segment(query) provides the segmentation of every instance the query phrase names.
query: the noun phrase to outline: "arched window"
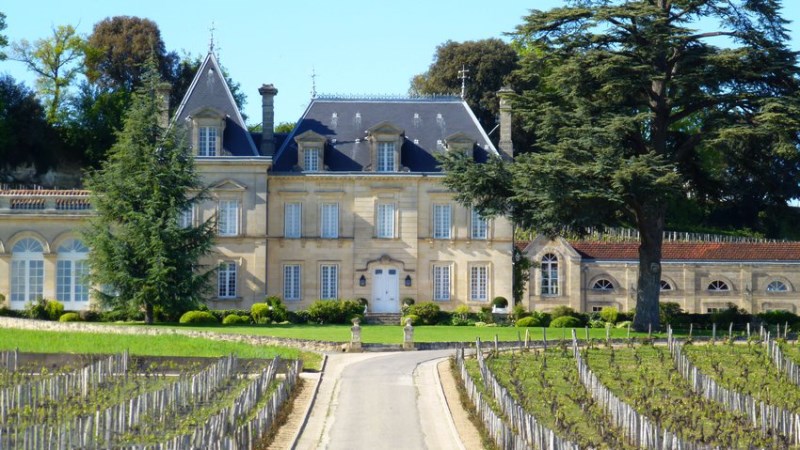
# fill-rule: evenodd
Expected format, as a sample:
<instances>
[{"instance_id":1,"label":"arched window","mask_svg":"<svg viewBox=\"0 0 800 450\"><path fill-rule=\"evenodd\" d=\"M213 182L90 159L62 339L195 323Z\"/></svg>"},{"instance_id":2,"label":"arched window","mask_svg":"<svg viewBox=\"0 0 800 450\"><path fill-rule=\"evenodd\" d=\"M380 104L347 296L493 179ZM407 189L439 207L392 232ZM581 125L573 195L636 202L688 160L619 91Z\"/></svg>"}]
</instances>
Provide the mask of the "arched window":
<instances>
[{"instance_id":1,"label":"arched window","mask_svg":"<svg viewBox=\"0 0 800 450\"><path fill-rule=\"evenodd\" d=\"M558 295L559 291L558 286L558 259L556 255L549 253L542 256L541 267L541 291L542 295Z\"/></svg>"},{"instance_id":2,"label":"arched window","mask_svg":"<svg viewBox=\"0 0 800 450\"><path fill-rule=\"evenodd\" d=\"M76 301L83 302L88 301L89 297L89 287L86 278L88 274L88 261L87 261L89 249L78 240L73 239L66 242L58 248L58 255L56 271L57 273L57 300L64 302Z\"/></svg>"},{"instance_id":3,"label":"arched window","mask_svg":"<svg viewBox=\"0 0 800 450\"><path fill-rule=\"evenodd\" d=\"M711 292L727 292L731 290L728 285L725 281L719 280L715 280L708 284L707 290Z\"/></svg>"},{"instance_id":4,"label":"arched window","mask_svg":"<svg viewBox=\"0 0 800 450\"><path fill-rule=\"evenodd\" d=\"M665 280L661 280L660 283L660 290L663 291L671 291L674 289L672 285L667 281Z\"/></svg>"},{"instance_id":5,"label":"arched window","mask_svg":"<svg viewBox=\"0 0 800 450\"><path fill-rule=\"evenodd\" d=\"M593 285L592 289L596 291L606 292L613 291L614 287L613 283L607 279L598 279Z\"/></svg>"},{"instance_id":6,"label":"arched window","mask_svg":"<svg viewBox=\"0 0 800 450\"><path fill-rule=\"evenodd\" d=\"M44 271L43 245L35 239L31 238L24 238L15 244L12 249L11 280L11 301L18 302L23 302L35 300L43 295Z\"/></svg>"},{"instance_id":7,"label":"arched window","mask_svg":"<svg viewBox=\"0 0 800 450\"><path fill-rule=\"evenodd\" d=\"M766 289L767 292L787 292L788 288L786 284L781 281L776 280L771 282L770 282Z\"/></svg>"}]
</instances>

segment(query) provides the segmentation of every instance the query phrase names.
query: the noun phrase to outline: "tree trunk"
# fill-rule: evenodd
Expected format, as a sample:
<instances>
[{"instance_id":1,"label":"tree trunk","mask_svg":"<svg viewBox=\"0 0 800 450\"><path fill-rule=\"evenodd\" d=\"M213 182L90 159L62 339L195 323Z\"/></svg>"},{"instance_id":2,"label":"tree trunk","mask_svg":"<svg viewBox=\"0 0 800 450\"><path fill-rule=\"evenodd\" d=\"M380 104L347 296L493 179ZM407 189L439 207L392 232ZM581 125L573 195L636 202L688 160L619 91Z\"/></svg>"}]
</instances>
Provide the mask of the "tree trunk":
<instances>
[{"instance_id":1,"label":"tree trunk","mask_svg":"<svg viewBox=\"0 0 800 450\"><path fill-rule=\"evenodd\" d=\"M150 303L145 303L145 323L149 325L153 323L154 321L154 309L152 304Z\"/></svg>"},{"instance_id":2,"label":"tree trunk","mask_svg":"<svg viewBox=\"0 0 800 450\"><path fill-rule=\"evenodd\" d=\"M634 329L638 331L659 330L659 299L660 291L662 246L665 212L663 207L649 208L645 207L636 218L640 234L639 259L639 272L637 284L637 300L633 325Z\"/></svg>"}]
</instances>

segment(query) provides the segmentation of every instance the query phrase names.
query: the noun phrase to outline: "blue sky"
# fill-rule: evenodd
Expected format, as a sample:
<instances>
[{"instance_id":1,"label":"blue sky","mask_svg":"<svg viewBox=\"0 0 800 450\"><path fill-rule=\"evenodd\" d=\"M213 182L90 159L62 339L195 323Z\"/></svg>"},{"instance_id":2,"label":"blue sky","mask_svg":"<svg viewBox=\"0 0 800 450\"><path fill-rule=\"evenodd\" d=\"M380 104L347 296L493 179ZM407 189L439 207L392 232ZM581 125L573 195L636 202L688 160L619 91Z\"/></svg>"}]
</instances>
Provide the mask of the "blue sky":
<instances>
[{"instance_id":1,"label":"blue sky","mask_svg":"<svg viewBox=\"0 0 800 450\"><path fill-rule=\"evenodd\" d=\"M7 15L5 33L11 41L47 37L55 25L73 24L81 34L88 35L95 23L109 16L128 15L149 18L158 24L167 49L198 55L207 54L212 21L216 30L214 34L220 60L247 95L246 113L251 123L260 121L260 99L256 89L263 83L273 83L280 90L276 100L276 122L294 122L301 116L310 99L312 69L316 74L316 92L330 94L406 95L411 77L426 70L432 61L436 46L448 40L460 41L499 37L515 28L531 8L544 9L562 5L562 0L494 0L487 2L456 0L408 0L391 2L355 0L301 1L229 1L111 0L13 0L0 6L0 10ZM33 75L17 62L7 60L0 63L0 73L8 73L33 87ZM785 0L784 18L800 23L800 1ZM800 25L794 23L790 25L794 48L800 50Z\"/></svg>"}]
</instances>

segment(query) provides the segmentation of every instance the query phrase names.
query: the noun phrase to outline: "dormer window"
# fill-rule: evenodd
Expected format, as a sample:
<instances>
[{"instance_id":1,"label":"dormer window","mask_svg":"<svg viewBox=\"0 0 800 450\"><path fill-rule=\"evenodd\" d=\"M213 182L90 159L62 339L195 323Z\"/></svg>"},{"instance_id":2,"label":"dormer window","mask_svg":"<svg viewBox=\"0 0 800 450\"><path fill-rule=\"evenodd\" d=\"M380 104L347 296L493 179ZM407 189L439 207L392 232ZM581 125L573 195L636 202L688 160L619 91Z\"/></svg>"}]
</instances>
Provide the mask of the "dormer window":
<instances>
[{"instance_id":1,"label":"dormer window","mask_svg":"<svg viewBox=\"0 0 800 450\"><path fill-rule=\"evenodd\" d=\"M371 167L365 169L377 172L396 172L400 171L401 153L402 146L404 142L404 131L400 129L388 122L382 122L367 130L368 137L367 138L370 144L371 158Z\"/></svg>"},{"instance_id":2,"label":"dormer window","mask_svg":"<svg viewBox=\"0 0 800 450\"><path fill-rule=\"evenodd\" d=\"M217 127L202 126L204 127L199 127L198 134L198 156L217 156Z\"/></svg>"},{"instance_id":3,"label":"dormer window","mask_svg":"<svg viewBox=\"0 0 800 450\"><path fill-rule=\"evenodd\" d=\"M381 172L396 172L395 157L395 142L379 142L377 150L377 160L376 171Z\"/></svg>"},{"instance_id":4,"label":"dormer window","mask_svg":"<svg viewBox=\"0 0 800 450\"><path fill-rule=\"evenodd\" d=\"M463 132L460 132L447 137L445 141L445 147L448 152L457 152L465 154L470 159L473 155L473 150L477 142ZM441 151L442 147L437 145L437 149Z\"/></svg>"},{"instance_id":5,"label":"dormer window","mask_svg":"<svg viewBox=\"0 0 800 450\"><path fill-rule=\"evenodd\" d=\"M225 115L220 111L213 108L204 108L191 115L192 142L192 146L195 150L195 154L199 157L210 157L223 156L222 137L225 129L226 121Z\"/></svg>"},{"instance_id":6,"label":"dormer window","mask_svg":"<svg viewBox=\"0 0 800 450\"><path fill-rule=\"evenodd\" d=\"M298 165L299 169L305 172L312 172L324 170L324 150L327 139L325 136L310 130L308 130L295 137L298 149Z\"/></svg>"},{"instance_id":7,"label":"dormer window","mask_svg":"<svg viewBox=\"0 0 800 450\"><path fill-rule=\"evenodd\" d=\"M319 171L320 150L319 148L309 148L304 150L304 171Z\"/></svg>"}]
</instances>

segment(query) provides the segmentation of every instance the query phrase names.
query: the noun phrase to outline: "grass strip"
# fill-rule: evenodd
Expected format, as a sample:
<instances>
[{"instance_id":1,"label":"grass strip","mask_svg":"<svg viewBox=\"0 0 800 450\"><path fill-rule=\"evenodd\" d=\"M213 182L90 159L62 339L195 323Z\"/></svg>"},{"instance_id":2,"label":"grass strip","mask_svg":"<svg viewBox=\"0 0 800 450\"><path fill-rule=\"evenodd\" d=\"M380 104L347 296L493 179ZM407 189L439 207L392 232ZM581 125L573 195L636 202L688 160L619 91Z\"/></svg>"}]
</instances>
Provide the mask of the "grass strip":
<instances>
[{"instance_id":1,"label":"grass strip","mask_svg":"<svg viewBox=\"0 0 800 450\"><path fill-rule=\"evenodd\" d=\"M271 359L278 355L284 359L302 359L306 368L319 370L321 366L321 355L292 348L277 346L262 346L239 342L190 337L177 334L153 335L71 332L38 331L17 329L0 329L0 350L19 348L21 352L42 353L90 353L109 354L118 353L127 349L131 355L152 356L201 357L220 357L235 353L240 358L256 358Z\"/></svg>"}]
</instances>

